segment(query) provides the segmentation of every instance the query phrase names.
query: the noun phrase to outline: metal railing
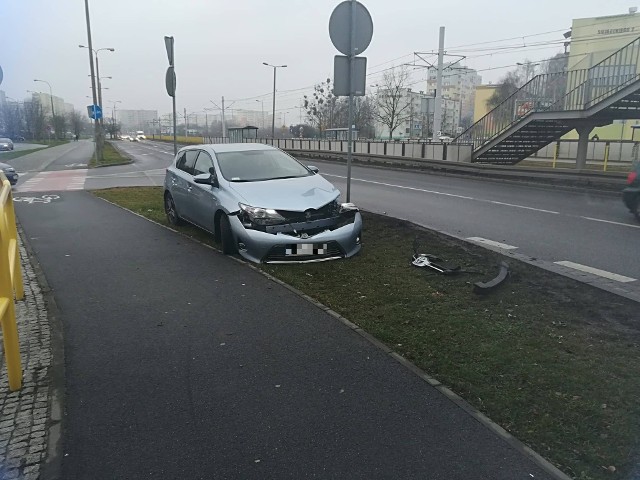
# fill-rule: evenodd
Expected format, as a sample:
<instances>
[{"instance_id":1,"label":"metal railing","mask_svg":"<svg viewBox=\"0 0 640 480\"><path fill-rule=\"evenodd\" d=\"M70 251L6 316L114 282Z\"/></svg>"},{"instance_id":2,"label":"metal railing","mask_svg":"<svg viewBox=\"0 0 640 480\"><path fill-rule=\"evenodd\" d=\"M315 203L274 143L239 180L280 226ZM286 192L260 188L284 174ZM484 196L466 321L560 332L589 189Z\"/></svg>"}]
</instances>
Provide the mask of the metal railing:
<instances>
[{"instance_id":1,"label":"metal railing","mask_svg":"<svg viewBox=\"0 0 640 480\"><path fill-rule=\"evenodd\" d=\"M538 75L514 92L498 105L454 140L454 143L472 143L474 151L534 112L562 112L587 110L640 78L638 70L640 55L640 37L639 37L590 68Z\"/></svg>"},{"instance_id":2,"label":"metal railing","mask_svg":"<svg viewBox=\"0 0 640 480\"><path fill-rule=\"evenodd\" d=\"M20 389L22 385L22 370L15 312L14 295L16 300L22 300L24 296L24 290L20 260L16 222L10 183L4 174L0 170L0 322L2 329L4 349L10 390L15 391Z\"/></svg>"}]
</instances>

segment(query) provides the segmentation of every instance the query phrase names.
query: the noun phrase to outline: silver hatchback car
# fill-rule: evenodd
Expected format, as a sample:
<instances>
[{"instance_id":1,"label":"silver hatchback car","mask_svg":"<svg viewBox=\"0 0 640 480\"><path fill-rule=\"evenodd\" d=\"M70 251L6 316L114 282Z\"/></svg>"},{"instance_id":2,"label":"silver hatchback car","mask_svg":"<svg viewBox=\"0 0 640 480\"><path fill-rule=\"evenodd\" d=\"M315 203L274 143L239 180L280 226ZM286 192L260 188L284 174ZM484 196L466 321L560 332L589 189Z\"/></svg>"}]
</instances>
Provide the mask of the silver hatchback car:
<instances>
[{"instance_id":1,"label":"silver hatchback car","mask_svg":"<svg viewBox=\"0 0 640 480\"><path fill-rule=\"evenodd\" d=\"M353 256L361 250L362 219L357 207L350 203L340 203L338 190L318 173L318 169L304 165L278 148L256 143L216 144L186 147L180 150L171 166L167 168L164 189L164 205L168 221L174 226L187 221L213 234L225 254L238 253L252 262L279 263L321 261Z\"/></svg>"}]
</instances>

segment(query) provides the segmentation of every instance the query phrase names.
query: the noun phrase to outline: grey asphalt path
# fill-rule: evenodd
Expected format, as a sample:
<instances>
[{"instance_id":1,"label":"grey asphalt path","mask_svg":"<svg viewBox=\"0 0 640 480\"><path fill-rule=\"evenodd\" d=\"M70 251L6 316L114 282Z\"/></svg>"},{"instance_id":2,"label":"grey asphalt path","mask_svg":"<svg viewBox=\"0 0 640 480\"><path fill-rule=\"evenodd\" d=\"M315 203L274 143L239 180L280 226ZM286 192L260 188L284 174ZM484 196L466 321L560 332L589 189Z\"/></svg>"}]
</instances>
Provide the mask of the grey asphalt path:
<instances>
[{"instance_id":1,"label":"grey asphalt path","mask_svg":"<svg viewBox=\"0 0 640 480\"><path fill-rule=\"evenodd\" d=\"M35 173L43 171L64 170L83 168L85 169L94 151L94 143L88 140L82 140L48 148L7 161L10 164L20 173ZM21 179L19 184L29 177L28 175Z\"/></svg>"},{"instance_id":2,"label":"grey asphalt path","mask_svg":"<svg viewBox=\"0 0 640 480\"><path fill-rule=\"evenodd\" d=\"M546 479L551 478L512 446L443 395L328 314L240 263L96 198L85 192L62 192L59 199L48 204L17 204L18 216L55 296L64 330L66 381L62 479L301 479L305 478L338 479Z\"/></svg>"}]
</instances>

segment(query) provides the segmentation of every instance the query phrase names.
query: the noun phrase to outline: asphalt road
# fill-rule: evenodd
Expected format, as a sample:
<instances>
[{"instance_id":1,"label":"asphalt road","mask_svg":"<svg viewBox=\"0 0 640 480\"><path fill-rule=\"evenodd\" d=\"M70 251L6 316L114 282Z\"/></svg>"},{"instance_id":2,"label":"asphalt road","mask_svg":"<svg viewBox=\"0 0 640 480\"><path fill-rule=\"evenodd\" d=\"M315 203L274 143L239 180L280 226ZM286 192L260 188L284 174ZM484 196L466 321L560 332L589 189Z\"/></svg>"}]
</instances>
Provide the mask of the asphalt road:
<instances>
[{"instance_id":1,"label":"asphalt road","mask_svg":"<svg viewBox=\"0 0 640 480\"><path fill-rule=\"evenodd\" d=\"M481 480L550 479L549 475L452 401L327 313L238 262L84 192L61 192L51 203L17 203L17 215L53 290L64 329L65 375L62 474L63 479L329 479L412 479Z\"/></svg>"}]
</instances>

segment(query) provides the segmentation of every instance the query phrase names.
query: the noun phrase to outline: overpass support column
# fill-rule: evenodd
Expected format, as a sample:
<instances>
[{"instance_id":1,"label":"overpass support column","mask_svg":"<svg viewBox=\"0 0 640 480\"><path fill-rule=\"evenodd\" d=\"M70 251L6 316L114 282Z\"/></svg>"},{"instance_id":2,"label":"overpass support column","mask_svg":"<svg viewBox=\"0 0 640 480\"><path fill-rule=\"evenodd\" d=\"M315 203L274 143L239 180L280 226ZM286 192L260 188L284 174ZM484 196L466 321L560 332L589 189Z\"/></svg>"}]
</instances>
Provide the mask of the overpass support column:
<instances>
[{"instance_id":1,"label":"overpass support column","mask_svg":"<svg viewBox=\"0 0 640 480\"><path fill-rule=\"evenodd\" d=\"M575 128L579 136L578 143L576 161L576 169L581 170L586 168L587 155L589 138L590 134L595 126L593 125L583 125Z\"/></svg>"}]
</instances>

